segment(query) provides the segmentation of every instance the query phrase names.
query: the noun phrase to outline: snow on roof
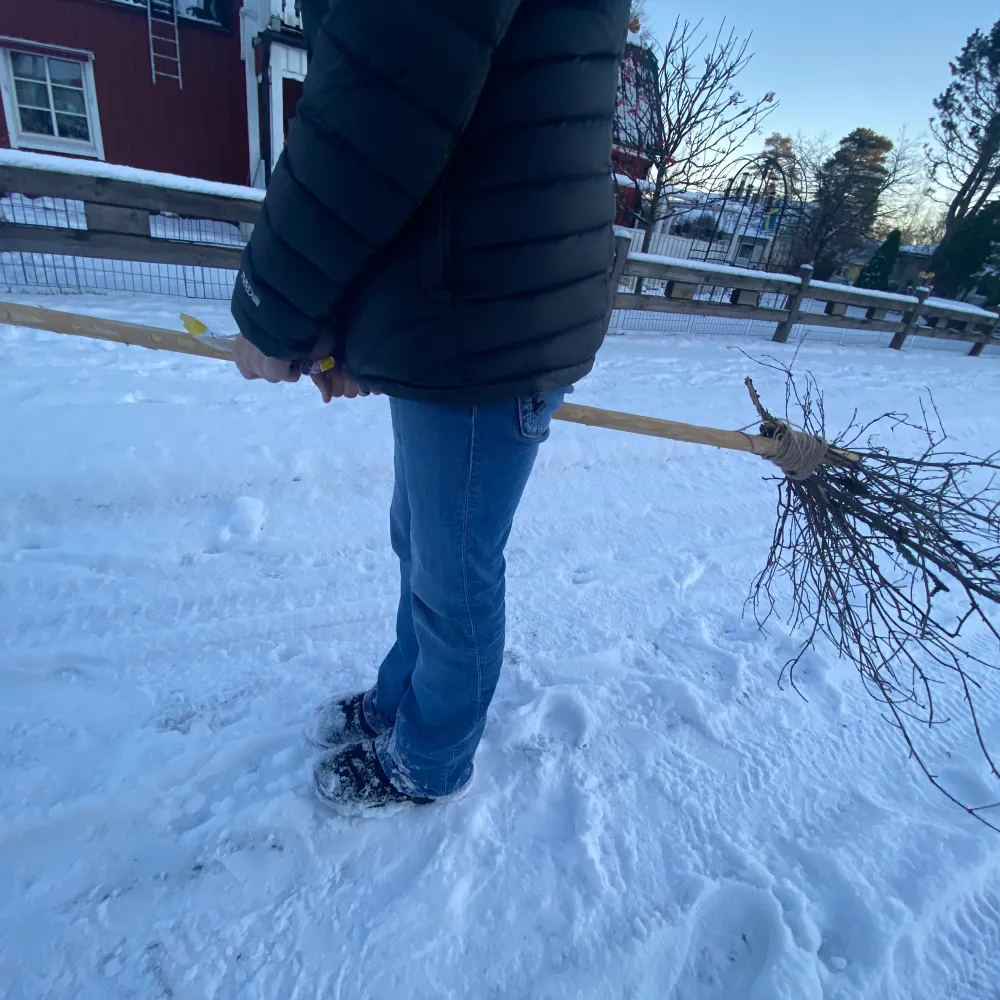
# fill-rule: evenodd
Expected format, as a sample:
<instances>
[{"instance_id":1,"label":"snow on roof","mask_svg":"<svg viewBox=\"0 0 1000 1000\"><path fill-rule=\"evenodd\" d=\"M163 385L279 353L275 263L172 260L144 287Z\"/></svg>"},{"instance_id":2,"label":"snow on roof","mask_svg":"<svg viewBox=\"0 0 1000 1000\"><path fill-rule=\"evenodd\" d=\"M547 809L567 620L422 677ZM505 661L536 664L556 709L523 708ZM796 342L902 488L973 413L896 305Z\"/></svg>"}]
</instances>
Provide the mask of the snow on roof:
<instances>
[{"instance_id":1,"label":"snow on roof","mask_svg":"<svg viewBox=\"0 0 1000 1000\"><path fill-rule=\"evenodd\" d=\"M655 184L649 180L636 179L626 174L618 173L614 173L614 180L619 186L633 187L637 186L645 190L654 190Z\"/></svg>"},{"instance_id":2,"label":"snow on roof","mask_svg":"<svg viewBox=\"0 0 1000 1000\"><path fill-rule=\"evenodd\" d=\"M135 168L98 161L6 149L0 149L0 166L17 167L83 175L150 185L175 190L246 200L264 201L265 190L216 182Z\"/></svg>"},{"instance_id":3,"label":"snow on roof","mask_svg":"<svg viewBox=\"0 0 1000 1000\"><path fill-rule=\"evenodd\" d=\"M938 244L932 244L928 245L902 245L899 249L901 253L924 256L931 256L937 248Z\"/></svg>"}]
</instances>

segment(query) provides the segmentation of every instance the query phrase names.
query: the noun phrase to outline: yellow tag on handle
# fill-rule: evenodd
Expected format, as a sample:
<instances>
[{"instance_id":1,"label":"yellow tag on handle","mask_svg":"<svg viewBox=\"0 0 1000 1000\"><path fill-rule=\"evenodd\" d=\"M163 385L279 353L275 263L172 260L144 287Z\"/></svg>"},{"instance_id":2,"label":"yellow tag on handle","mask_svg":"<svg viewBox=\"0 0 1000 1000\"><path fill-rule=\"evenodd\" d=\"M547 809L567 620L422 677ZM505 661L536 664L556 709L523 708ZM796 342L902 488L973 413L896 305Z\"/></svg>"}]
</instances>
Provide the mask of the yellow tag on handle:
<instances>
[{"instance_id":1,"label":"yellow tag on handle","mask_svg":"<svg viewBox=\"0 0 1000 1000\"><path fill-rule=\"evenodd\" d=\"M181 312L180 317L187 332L193 336L197 336L208 332L209 328L203 322L192 316Z\"/></svg>"},{"instance_id":2,"label":"yellow tag on handle","mask_svg":"<svg viewBox=\"0 0 1000 1000\"><path fill-rule=\"evenodd\" d=\"M185 313L180 313L180 318L187 332L194 337L207 337L215 341L233 341L235 337L220 338L212 332L208 326L197 318ZM332 371L336 366L336 361L331 355L314 362L300 362L300 370L303 375L317 375Z\"/></svg>"}]
</instances>

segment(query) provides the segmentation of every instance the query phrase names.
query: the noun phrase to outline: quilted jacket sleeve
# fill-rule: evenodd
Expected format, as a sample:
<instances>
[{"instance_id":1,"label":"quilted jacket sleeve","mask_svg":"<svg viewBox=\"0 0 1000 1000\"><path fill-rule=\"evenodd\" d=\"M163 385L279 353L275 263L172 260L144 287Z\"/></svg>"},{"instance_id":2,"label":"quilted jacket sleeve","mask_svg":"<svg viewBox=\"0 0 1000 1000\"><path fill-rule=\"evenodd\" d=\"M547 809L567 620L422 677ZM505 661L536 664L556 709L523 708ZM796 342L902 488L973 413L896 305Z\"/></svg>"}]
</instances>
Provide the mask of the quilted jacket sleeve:
<instances>
[{"instance_id":1,"label":"quilted jacket sleeve","mask_svg":"<svg viewBox=\"0 0 1000 1000\"><path fill-rule=\"evenodd\" d=\"M305 85L284 151L272 175L260 220L245 251L233 293L232 312L243 334L269 356L289 360L306 356L313 348L337 303L371 258L397 236L439 179L455 144L473 114L496 52L521 0L333 0L316 38Z\"/></svg>"}]
</instances>

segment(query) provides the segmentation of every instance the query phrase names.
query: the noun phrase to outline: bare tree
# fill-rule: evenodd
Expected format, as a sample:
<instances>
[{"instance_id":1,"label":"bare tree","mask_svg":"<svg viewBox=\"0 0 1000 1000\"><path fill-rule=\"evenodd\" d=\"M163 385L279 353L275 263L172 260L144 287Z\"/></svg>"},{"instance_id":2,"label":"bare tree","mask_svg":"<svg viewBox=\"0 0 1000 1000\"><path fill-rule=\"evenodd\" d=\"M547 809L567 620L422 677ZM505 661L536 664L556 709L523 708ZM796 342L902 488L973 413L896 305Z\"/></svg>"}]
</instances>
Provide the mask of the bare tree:
<instances>
[{"instance_id":1,"label":"bare tree","mask_svg":"<svg viewBox=\"0 0 1000 1000\"><path fill-rule=\"evenodd\" d=\"M644 249L648 250L655 224L670 214L673 193L706 187L711 180L755 132L776 104L773 91L757 99L747 99L737 86L738 77L751 61L750 37L742 38L723 21L714 36L702 31L702 21L693 23L678 18L664 45L651 49L653 72L643 81L641 72L632 80L623 79L624 99L619 101L619 119L616 123L616 143L645 165L649 173L633 178L636 194L632 201L633 221L645 230Z\"/></svg>"},{"instance_id":2,"label":"bare tree","mask_svg":"<svg viewBox=\"0 0 1000 1000\"><path fill-rule=\"evenodd\" d=\"M924 184L901 185L897 196L891 199L873 228L873 236L883 240L894 228L900 231L902 245L931 245L939 243L943 237L945 228L945 209L934 202Z\"/></svg>"}]
</instances>

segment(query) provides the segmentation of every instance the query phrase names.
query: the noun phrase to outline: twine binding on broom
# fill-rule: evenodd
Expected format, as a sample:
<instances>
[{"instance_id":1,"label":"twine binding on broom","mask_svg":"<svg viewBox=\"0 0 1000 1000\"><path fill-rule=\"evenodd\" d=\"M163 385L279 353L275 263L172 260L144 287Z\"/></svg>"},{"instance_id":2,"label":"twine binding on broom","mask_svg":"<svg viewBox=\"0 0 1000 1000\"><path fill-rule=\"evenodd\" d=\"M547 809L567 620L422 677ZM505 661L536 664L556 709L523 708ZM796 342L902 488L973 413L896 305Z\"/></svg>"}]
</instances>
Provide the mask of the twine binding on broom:
<instances>
[{"instance_id":1,"label":"twine binding on broom","mask_svg":"<svg viewBox=\"0 0 1000 1000\"><path fill-rule=\"evenodd\" d=\"M801 482L810 478L825 463L829 450L829 445L825 438L794 428L785 421L774 421L770 434L779 446L775 454L766 458L780 469L787 479L796 482Z\"/></svg>"}]
</instances>

